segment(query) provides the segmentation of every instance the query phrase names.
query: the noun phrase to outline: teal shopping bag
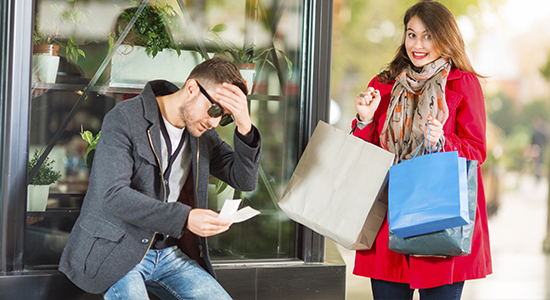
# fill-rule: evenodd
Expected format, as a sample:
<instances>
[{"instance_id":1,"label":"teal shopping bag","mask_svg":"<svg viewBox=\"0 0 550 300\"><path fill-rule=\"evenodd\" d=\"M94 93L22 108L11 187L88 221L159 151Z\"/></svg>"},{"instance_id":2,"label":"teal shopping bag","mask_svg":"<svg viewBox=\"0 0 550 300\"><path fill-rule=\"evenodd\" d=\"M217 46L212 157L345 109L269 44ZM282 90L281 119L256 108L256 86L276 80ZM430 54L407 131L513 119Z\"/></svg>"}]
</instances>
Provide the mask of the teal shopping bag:
<instances>
[{"instance_id":1,"label":"teal shopping bag","mask_svg":"<svg viewBox=\"0 0 550 300\"><path fill-rule=\"evenodd\" d=\"M468 191L467 182L466 159L458 156L458 152L438 152L414 157L391 167L389 173L388 202L388 214L389 228L399 239L428 233L468 224L470 220L468 209Z\"/></svg>"},{"instance_id":2,"label":"teal shopping bag","mask_svg":"<svg viewBox=\"0 0 550 300\"><path fill-rule=\"evenodd\" d=\"M426 234L404 238L399 238L391 231L389 231L389 249L402 254L413 255L446 256L464 256L470 254L477 206L477 193L478 189L477 174L477 161L473 160L468 160L467 164L469 212L470 221L467 225L449 228L447 229Z\"/></svg>"}]
</instances>

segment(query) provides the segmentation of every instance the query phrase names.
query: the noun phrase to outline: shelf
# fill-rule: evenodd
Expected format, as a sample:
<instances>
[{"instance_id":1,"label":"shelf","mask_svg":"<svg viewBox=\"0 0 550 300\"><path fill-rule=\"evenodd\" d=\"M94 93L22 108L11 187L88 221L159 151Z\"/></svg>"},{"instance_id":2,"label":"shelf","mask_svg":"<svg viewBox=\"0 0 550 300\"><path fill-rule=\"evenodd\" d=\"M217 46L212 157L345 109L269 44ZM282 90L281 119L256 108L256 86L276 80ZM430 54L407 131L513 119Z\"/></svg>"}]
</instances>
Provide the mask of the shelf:
<instances>
[{"instance_id":1,"label":"shelf","mask_svg":"<svg viewBox=\"0 0 550 300\"><path fill-rule=\"evenodd\" d=\"M80 213L80 208L47 208L45 212L39 211L28 211L27 213L27 217L75 217L79 215Z\"/></svg>"},{"instance_id":2,"label":"shelf","mask_svg":"<svg viewBox=\"0 0 550 300\"><path fill-rule=\"evenodd\" d=\"M85 195L85 193L49 193L49 198L56 198L73 197L82 197L82 199Z\"/></svg>"},{"instance_id":3,"label":"shelf","mask_svg":"<svg viewBox=\"0 0 550 300\"><path fill-rule=\"evenodd\" d=\"M91 91L101 94L111 93L116 94L140 94L144 86L143 84L110 84L109 85L97 86L91 87ZM31 86L33 94L36 90L41 91L47 90L58 91L74 91L77 93L82 94L87 85L81 84L77 84L55 83L56 84L35 82Z\"/></svg>"},{"instance_id":4,"label":"shelf","mask_svg":"<svg viewBox=\"0 0 550 300\"><path fill-rule=\"evenodd\" d=\"M286 96L273 95L257 94L252 94L247 96L248 100L270 101L278 101L282 102L285 101L286 97Z\"/></svg>"},{"instance_id":5,"label":"shelf","mask_svg":"<svg viewBox=\"0 0 550 300\"><path fill-rule=\"evenodd\" d=\"M109 85L91 87L91 91L101 94L105 94L109 93L114 94L140 94L145 84L136 84L114 83L110 82ZM32 89L33 93L38 90L67 91L74 91L80 95L86 87L86 85L80 84L70 84L58 83L54 84L48 83L36 83L32 83ZM248 100L269 101L278 101L282 102L286 100L286 96L277 95L255 94L248 95Z\"/></svg>"}]
</instances>

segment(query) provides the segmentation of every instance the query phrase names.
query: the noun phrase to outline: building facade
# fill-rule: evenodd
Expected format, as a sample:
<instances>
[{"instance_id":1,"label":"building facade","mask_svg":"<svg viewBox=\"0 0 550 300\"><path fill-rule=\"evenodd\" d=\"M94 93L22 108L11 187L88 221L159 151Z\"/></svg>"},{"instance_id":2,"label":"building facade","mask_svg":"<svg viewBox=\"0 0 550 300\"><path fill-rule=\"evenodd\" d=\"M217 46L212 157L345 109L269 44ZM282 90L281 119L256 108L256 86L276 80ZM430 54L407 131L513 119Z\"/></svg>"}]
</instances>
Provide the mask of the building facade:
<instances>
[{"instance_id":1,"label":"building facade","mask_svg":"<svg viewBox=\"0 0 550 300\"><path fill-rule=\"evenodd\" d=\"M88 141L82 138L81 132L89 131L94 137L100 130L103 116L115 105L138 94L149 79L165 78L181 86L192 68L206 58L214 55L235 53L234 62L256 63L243 73L250 85L249 104L251 117L263 136L263 150L257 191L242 193L211 179L209 200L211 209L218 210L225 199L242 197L244 203L261 211L260 215L246 222L233 225L230 231L209 239L210 253L220 282L235 299L345 299L345 265L340 261L326 261L324 237L287 218L277 204L318 120L329 120L332 29L332 0L239 0L235 1L195 0L138 1L122 0L7 0L0 3L0 179L0 299L101 299L100 295L86 294L73 285L57 270L60 254L79 212L88 185L89 171L87 162L94 153L88 153ZM33 186L40 174L41 166L49 165L62 176L59 180L36 193ZM224 140L231 141L234 126L217 130ZM46 200L33 200L31 194L44 195ZM237 56L252 57L249 61L238 61ZM44 47L49 50L43 53L38 50Z\"/></svg>"}]
</instances>

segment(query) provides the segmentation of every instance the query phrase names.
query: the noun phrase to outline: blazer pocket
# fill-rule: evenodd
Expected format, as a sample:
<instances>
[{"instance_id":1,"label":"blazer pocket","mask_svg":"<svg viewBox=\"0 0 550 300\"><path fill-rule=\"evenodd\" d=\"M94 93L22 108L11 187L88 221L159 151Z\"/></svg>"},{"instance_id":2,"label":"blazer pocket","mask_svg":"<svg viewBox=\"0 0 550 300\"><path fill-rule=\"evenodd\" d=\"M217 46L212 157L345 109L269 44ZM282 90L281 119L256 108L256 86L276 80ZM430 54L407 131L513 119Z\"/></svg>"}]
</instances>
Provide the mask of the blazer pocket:
<instances>
[{"instance_id":1,"label":"blazer pocket","mask_svg":"<svg viewBox=\"0 0 550 300\"><path fill-rule=\"evenodd\" d=\"M82 237L81 242L78 247L77 253L82 253L84 264L83 262L81 272L88 277L93 278L97 275L98 271L114 248L124 235L124 231L117 226L98 216L92 215L88 215L79 225L80 229L82 229Z\"/></svg>"}]
</instances>

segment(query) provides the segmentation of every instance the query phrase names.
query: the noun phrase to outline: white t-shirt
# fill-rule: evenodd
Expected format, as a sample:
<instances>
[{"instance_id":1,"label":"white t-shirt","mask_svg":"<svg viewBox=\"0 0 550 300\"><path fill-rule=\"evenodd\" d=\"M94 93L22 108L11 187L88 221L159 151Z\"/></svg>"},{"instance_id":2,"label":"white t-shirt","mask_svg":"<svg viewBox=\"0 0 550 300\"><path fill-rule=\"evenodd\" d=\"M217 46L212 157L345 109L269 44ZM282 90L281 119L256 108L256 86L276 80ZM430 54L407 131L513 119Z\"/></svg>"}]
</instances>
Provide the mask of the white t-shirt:
<instances>
[{"instance_id":1,"label":"white t-shirt","mask_svg":"<svg viewBox=\"0 0 550 300\"><path fill-rule=\"evenodd\" d=\"M181 190L189 174L191 167L191 159L188 135L185 135L186 140L185 140L181 150L173 163L171 171L168 180L170 192L167 199L167 202L173 202L177 201ZM180 129L172 125L163 117L162 117L171 143L172 153L168 154L168 151L162 131L160 135L161 139L161 158L163 174L168 166L168 159L170 155L174 153L178 146L185 130L185 128Z\"/></svg>"}]
</instances>

